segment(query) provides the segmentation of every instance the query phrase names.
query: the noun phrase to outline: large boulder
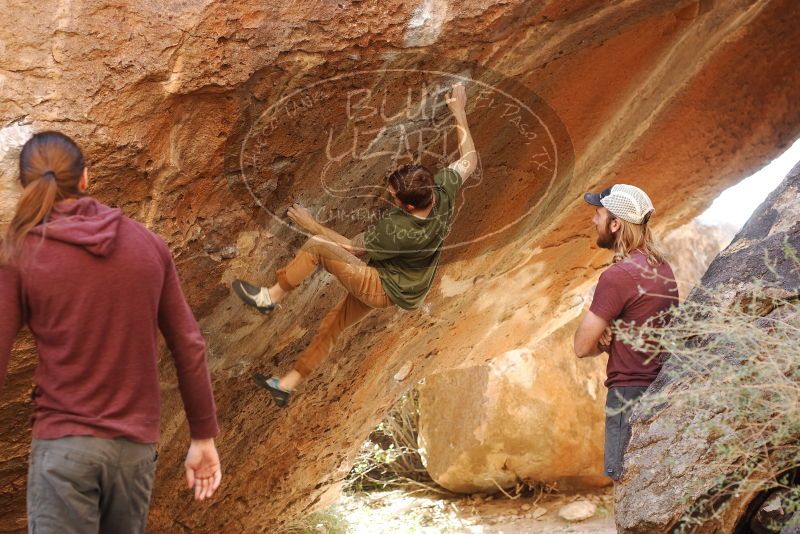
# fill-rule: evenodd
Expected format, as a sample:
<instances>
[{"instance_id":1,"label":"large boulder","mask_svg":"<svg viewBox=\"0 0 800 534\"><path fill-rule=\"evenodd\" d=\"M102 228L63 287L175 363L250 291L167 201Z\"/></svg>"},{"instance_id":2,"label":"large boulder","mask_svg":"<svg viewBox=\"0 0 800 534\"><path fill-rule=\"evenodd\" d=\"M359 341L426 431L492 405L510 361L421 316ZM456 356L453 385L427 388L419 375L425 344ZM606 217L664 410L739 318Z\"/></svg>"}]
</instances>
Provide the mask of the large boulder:
<instances>
[{"instance_id":1,"label":"large boulder","mask_svg":"<svg viewBox=\"0 0 800 534\"><path fill-rule=\"evenodd\" d=\"M707 407L697 406L690 410L680 404L674 406L668 402L655 408L634 410L632 437L625 459L625 471L616 493L616 519L619 532L649 534L671 532L680 519L697 513L695 505L710 497L721 475L733 475L736 467L729 467L730 473L720 472L721 441L728 433L719 431L721 414L738 407L716 402ZM766 318L762 326L767 329L772 320L799 321L787 316L780 303L800 299L800 271L796 260L787 250L800 250L800 167L798 164L780 185L756 211L731 244L715 259L702 279L701 286L690 295L689 302L707 303L723 308L748 309L750 313ZM690 531L697 533L733 533L751 503L758 495L757 489L745 487L728 496L716 517L706 519L701 507L697 523ZM648 394L667 399L691 386L691 374L682 360L672 358L667 361L659 377L648 390ZM755 284L769 288L759 291L757 306L751 306ZM738 364L732 363L729 372L734 373ZM800 358L793 367L800 365Z\"/></svg>"},{"instance_id":2,"label":"large boulder","mask_svg":"<svg viewBox=\"0 0 800 534\"><path fill-rule=\"evenodd\" d=\"M529 345L494 356L485 364L438 372L428 377L420 388L419 419L419 443L429 474L440 485L455 492L495 491L513 486L519 481L557 482L561 487L586 487L609 484L611 480L603 475L605 379L606 355L581 361L574 357L572 341L580 319L579 315L540 342L532 339ZM668 233L663 240L663 246L678 279L681 296L685 297L713 259L732 237L730 230L703 225L693 221ZM582 312L584 307L577 306L572 312Z\"/></svg>"},{"instance_id":3,"label":"large boulder","mask_svg":"<svg viewBox=\"0 0 800 534\"><path fill-rule=\"evenodd\" d=\"M608 480L602 475L603 447L603 415L605 367L604 359L578 360L572 353L572 338L579 319L568 323L544 341L498 355L485 364L437 373L427 378L419 390L419 444L428 473L438 484L451 491L464 493L496 491L514 486L521 481L557 482L562 486L603 486Z\"/></svg>"},{"instance_id":4,"label":"large boulder","mask_svg":"<svg viewBox=\"0 0 800 534\"><path fill-rule=\"evenodd\" d=\"M190 503L180 477L188 436L169 356L163 357L163 434L150 522L150 530L212 532L265 530L334 500L360 444L397 398L430 372L509 351L557 330L572 318L569 305L588 290L608 258L592 248L581 192L623 180L645 187L659 207L660 229L677 227L697 214L719 191L766 163L800 134L797 3L791 0L713 2L701 0L602 2L556 0L381 2L146 1L109 3L98 0L24 2L2 2L0 30L0 154L0 220L7 221L17 191L13 183L15 150L31 131L55 127L73 136L85 147L94 194L158 231L171 246L191 305L209 341L209 358L222 428L219 443L226 479L212 502ZM276 316L265 317L244 308L227 289L235 276L273 283L272 273L306 238L286 224L281 212L293 201L302 201L339 231L351 235L363 230L377 201L362 194L380 193L391 156L374 157L383 147L418 156L433 167L452 157L455 136L439 91L460 76L470 81L469 117L482 162L481 172L465 189L443 264L425 307L414 314L382 309L349 332L287 410L278 412L249 378L252 372L285 372L309 340L322 317L343 292L325 275L292 294ZM24 529L24 495L31 373L37 360L29 340L20 339L0 405L0 532ZM413 366L405 381L393 378L407 362Z\"/></svg>"}]
</instances>

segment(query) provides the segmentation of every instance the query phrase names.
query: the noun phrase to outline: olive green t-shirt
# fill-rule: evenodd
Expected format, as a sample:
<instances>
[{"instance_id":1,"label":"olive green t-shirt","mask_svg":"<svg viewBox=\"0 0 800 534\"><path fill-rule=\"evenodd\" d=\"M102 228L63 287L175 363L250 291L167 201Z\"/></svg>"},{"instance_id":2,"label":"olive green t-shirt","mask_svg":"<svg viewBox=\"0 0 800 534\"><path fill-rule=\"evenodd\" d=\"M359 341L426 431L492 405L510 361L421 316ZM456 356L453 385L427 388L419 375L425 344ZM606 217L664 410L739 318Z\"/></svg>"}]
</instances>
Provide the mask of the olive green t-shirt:
<instances>
[{"instance_id":1,"label":"olive green t-shirt","mask_svg":"<svg viewBox=\"0 0 800 534\"><path fill-rule=\"evenodd\" d=\"M369 257L369 265L377 268L386 294L396 304L405 309L414 309L420 305L431 286L435 274L443 243L452 222L456 194L462 183L459 173L448 167L438 172L434 177L435 204L428 217L422 220L395 206L391 207L387 213L364 233L364 247Z\"/></svg>"}]
</instances>

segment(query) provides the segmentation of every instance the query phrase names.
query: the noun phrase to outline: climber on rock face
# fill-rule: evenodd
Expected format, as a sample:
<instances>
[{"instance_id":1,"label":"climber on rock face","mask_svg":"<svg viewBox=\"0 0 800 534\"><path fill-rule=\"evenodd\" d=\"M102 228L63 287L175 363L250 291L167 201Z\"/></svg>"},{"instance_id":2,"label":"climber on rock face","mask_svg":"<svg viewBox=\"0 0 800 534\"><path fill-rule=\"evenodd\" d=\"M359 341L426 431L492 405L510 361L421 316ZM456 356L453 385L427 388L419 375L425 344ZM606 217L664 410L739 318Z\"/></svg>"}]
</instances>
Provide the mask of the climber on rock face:
<instances>
[{"instance_id":1,"label":"climber on rock face","mask_svg":"<svg viewBox=\"0 0 800 534\"><path fill-rule=\"evenodd\" d=\"M466 93L462 83L455 84L446 101L454 117L458 134L460 158L434 175L422 165L408 164L394 171L387 178L387 186L393 205L384 216L362 234L349 239L318 223L307 210L296 204L288 209L289 218L312 235L289 264L276 272L277 283L270 287L259 287L241 280L235 280L232 285L234 292L247 304L265 314L271 313L276 305L320 266L337 278L347 291L347 295L324 317L314 338L303 352L292 370L281 378L254 374L256 383L269 391L278 406L286 406L292 392L329 353L343 330L361 320L373 309L396 305L408 310L420 306L433 281L443 243L452 222L456 192L477 167L478 158L468 126L465 108Z\"/></svg>"},{"instance_id":2,"label":"climber on rock face","mask_svg":"<svg viewBox=\"0 0 800 534\"><path fill-rule=\"evenodd\" d=\"M624 452L630 438L629 414L633 404L656 378L661 368L661 355L648 352L624 343L613 334L620 329L630 329L648 322L656 326L665 324L669 319L669 309L678 303L678 289L672 270L657 246L648 224L654 209L649 197L640 189L631 185L618 184L599 193L585 193L584 200L597 208L593 219L598 235L597 246L614 251L614 262L599 278L591 305L575 333L574 350L579 358L595 356L608 352L605 439L604 473L616 482L622 474Z\"/></svg>"},{"instance_id":3,"label":"climber on rock face","mask_svg":"<svg viewBox=\"0 0 800 534\"><path fill-rule=\"evenodd\" d=\"M39 357L33 392L32 442L27 483L27 514L30 532L55 533L107 532L120 533L144 533L156 466L160 413L160 393L158 335L161 331L173 356L180 391L188 420L191 439L184 465L188 484L198 501L211 496L221 483L221 467L214 440L219 431L204 339L183 294L171 252L164 241L143 226L86 194L89 174L80 147L66 135L52 131L38 133L25 143L19 157L19 181L24 188L0 249L0 385L4 381L12 345L21 327L26 324L36 342Z\"/></svg>"}]
</instances>

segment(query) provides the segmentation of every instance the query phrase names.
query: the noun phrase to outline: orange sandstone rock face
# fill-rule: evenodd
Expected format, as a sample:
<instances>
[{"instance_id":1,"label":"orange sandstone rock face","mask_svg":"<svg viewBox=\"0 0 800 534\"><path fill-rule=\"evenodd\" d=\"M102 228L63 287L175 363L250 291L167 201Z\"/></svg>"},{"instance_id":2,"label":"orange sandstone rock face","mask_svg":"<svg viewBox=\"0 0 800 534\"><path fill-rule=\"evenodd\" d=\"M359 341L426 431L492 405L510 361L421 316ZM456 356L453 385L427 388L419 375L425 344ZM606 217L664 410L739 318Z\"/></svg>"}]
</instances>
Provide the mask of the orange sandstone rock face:
<instances>
[{"instance_id":1,"label":"orange sandstone rock face","mask_svg":"<svg viewBox=\"0 0 800 534\"><path fill-rule=\"evenodd\" d=\"M0 108L3 115L0 220L8 221L14 194L14 150L30 131L55 128L74 136L85 149L93 180L91 192L164 235L175 253L187 295L205 332L223 432L218 440L226 474L222 489L210 503L192 504L182 486L182 461L188 437L169 357L164 357L161 457L150 520L151 531L253 531L299 516L334 499L360 442L393 403L412 383L437 370L512 350L563 327L609 257L592 248L590 212L579 198L583 191L623 180L646 188L658 208L657 224L663 229L685 223L721 190L769 160L800 133L800 74L795 67L798 5L792 1L637 1L614 5L592 1L490 2L298 2L267 6L264 2L145 2L111 6L89 2L5 2L0 30ZM388 166L414 156L435 167L454 155L455 139L440 90L460 75L469 87L468 115L481 158L481 171L463 192L448 249L426 306L411 314L392 309L378 311L346 335L288 410L278 412L248 378L252 372L286 371L342 291L327 275L309 282L287 299L278 314L267 319L243 308L226 288L235 276L272 283L272 272L306 239L281 219L288 203L299 200L320 214L335 205L343 210L329 224L349 236L362 231L381 202L376 198ZM24 528L24 495L33 345L23 337L16 349L0 407L4 443L0 457L0 530ZM387 94L386 116L348 114L348 98L370 88L377 104ZM329 94L307 92L316 82L336 80ZM282 102L286 105L279 122L269 119L269 109ZM409 361L414 368L404 381L393 377ZM341 161L358 128L357 151ZM419 108L423 98L428 115L398 113ZM406 103L407 89L429 88ZM345 77L358 70L373 71L356 79Z\"/></svg>"}]
</instances>

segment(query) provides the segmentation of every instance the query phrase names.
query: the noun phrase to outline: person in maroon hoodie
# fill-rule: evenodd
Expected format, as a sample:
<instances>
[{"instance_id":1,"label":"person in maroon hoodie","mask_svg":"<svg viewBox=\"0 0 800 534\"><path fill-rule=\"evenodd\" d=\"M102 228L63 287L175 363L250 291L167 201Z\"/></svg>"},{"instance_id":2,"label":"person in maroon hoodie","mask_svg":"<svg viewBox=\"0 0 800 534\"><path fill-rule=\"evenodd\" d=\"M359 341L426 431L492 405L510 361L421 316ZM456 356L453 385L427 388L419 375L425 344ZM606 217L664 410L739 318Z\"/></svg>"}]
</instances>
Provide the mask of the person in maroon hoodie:
<instances>
[{"instance_id":1,"label":"person in maroon hoodie","mask_svg":"<svg viewBox=\"0 0 800 534\"><path fill-rule=\"evenodd\" d=\"M0 387L4 382L12 345L21 326L27 325L36 341L39 357L33 394L32 443L29 463L27 501L30 532L144 532L156 463L159 436L160 408L157 338L160 329L173 356L191 436L185 467L187 482L196 499L210 498L221 482L221 468L214 440L218 433L215 404L206 359L205 342L183 294L170 251L164 241L138 223L86 194L88 174L80 148L68 137L58 132L43 132L35 135L21 148L19 179L24 189L2 245L0 256Z\"/></svg>"}]
</instances>

